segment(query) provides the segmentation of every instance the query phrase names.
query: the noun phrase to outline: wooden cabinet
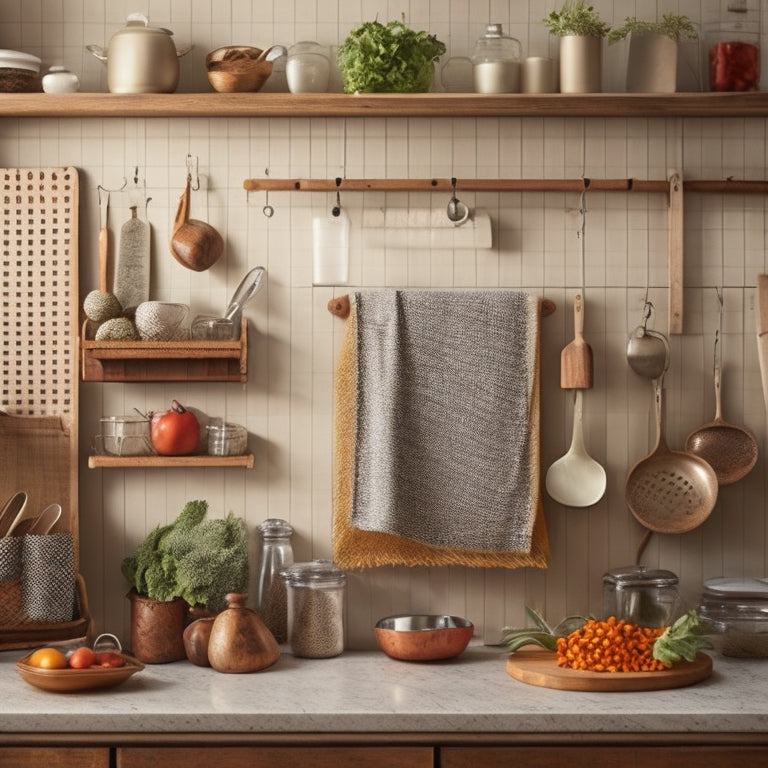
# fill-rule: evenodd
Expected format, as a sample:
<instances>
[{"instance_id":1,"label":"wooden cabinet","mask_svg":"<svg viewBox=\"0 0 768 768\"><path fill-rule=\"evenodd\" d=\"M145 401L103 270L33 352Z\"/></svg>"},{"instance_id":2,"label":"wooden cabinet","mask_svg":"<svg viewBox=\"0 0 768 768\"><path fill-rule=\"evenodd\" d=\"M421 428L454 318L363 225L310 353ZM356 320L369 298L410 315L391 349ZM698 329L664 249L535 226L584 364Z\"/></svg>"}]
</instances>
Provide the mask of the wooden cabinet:
<instances>
[{"instance_id":1,"label":"wooden cabinet","mask_svg":"<svg viewBox=\"0 0 768 768\"><path fill-rule=\"evenodd\" d=\"M433 768L435 761L434 749L430 747L412 746L252 746L223 746L208 748L176 747L130 747L117 749L117 768L187 768L198 765L210 764L220 768L297 768L302 765L314 768L425 768Z\"/></svg>"},{"instance_id":2,"label":"wooden cabinet","mask_svg":"<svg viewBox=\"0 0 768 768\"><path fill-rule=\"evenodd\" d=\"M0 750L0 768L110 768L110 749L106 747L41 747L3 746Z\"/></svg>"},{"instance_id":3,"label":"wooden cabinet","mask_svg":"<svg viewBox=\"0 0 768 768\"><path fill-rule=\"evenodd\" d=\"M699 768L762 768L768 764L768 746L665 746L646 747L640 746L644 736L637 735L638 746L517 746L485 747L449 747L440 749L439 768L508 768L512 766L524 766L528 768L562 768L566 766L587 766L594 768L678 768L682 766L695 766Z\"/></svg>"}]
</instances>

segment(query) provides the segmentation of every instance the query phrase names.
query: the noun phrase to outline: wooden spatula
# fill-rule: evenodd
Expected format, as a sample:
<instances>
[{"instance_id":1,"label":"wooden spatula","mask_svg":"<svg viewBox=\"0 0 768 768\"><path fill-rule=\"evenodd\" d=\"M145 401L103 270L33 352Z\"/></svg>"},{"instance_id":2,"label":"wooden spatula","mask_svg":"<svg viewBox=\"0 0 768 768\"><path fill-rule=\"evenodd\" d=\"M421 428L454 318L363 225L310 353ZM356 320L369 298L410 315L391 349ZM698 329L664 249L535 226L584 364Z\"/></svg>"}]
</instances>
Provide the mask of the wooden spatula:
<instances>
[{"instance_id":1,"label":"wooden spatula","mask_svg":"<svg viewBox=\"0 0 768 768\"><path fill-rule=\"evenodd\" d=\"M757 278L757 302L756 311L758 356L766 411L768 415L768 274L759 274Z\"/></svg>"},{"instance_id":2,"label":"wooden spatula","mask_svg":"<svg viewBox=\"0 0 768 768\"><path fill-rule=\"evenodd\" d=\"M582 295L577 295L574 299L574 339L561 352L561 389L588 389L593 387L593 354L590 346L583 337L584 317L584 305Z\"/></svg>"}]
</instances>

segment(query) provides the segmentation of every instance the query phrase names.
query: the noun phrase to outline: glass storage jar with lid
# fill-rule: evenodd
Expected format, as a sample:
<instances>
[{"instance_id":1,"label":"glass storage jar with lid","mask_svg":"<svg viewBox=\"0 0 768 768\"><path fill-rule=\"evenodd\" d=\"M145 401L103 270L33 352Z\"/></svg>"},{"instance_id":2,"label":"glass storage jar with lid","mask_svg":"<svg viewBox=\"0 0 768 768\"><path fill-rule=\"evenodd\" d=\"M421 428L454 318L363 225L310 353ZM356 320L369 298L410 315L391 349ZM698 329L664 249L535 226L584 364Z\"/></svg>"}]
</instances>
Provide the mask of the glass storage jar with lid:
<instances>
[{"instance_id":1,"label":"glass storage jar with lid","mask_svg":"<svg viewBox=\"0 0 768 768\"><path fill-rule=\"evenodd\" d=\"M288 50L286 65L286 78L289 90L293 93L321 93L327 91L330 77L330 61L327 48L314 41L303 41L293 44Z\"/></svg>"},{"instance_id":2,"label":"glass storage jar with lid","mask_svg":"<svg viewBox=\"0 0 768 768\"><path fill-rule=\"evenodd\" d=\"M486 28L485 34L476 41L472 57L474 89L476 93L515 93L520 91L521 69L521 44L517 39L504 35L501 24L489 24Z\"/></svg>"},{"instance_id":3,"label":"glass storage jar with lid","mask_svg":"<svg viewBox=\"0 0 768 768\"><path fill-rule=\"evenodd\" d=\"M728 92L733 91L755 91L759 89L760 77L760 0L720 0L705 18L704 29L704 45L703 78L710 91Z\"/></svg>"},{"instance_id":4,"label":"glass storage jar with lid","mask_svg":"<svg viewBox=\"0 0 768 768\"><path fill-rule=\"evenodd\" d=\"M292 652L296 656L308 658L329 658L341 654L344 648L344 607L346 576L330 559L317 559L310 562L297 563L283 570L282 574L286 581L288 600L288 634Z\"/></svg>"},{"instance_id":5,"label":"glass storage jar with lid","mask_svg":"<svg viewBox=\"0 0 768 768\"><path fill-rule=\"evenodd\" d=\"M257 600L258 613L279 644L287 641L287 599L286 584L281 574L283 570L293 564L294 558L290 537L293 533L293 528L287 521L277 518L270 518L263 521L258 527L262 540Z\"/></svg>"},{"instance_id":6,"label":"glass storage jar with lid","mask_svg":"<svg viewBox=\"0 0 768 768\"><path fill-rule=\"evenodd\" d=\"M662 627L670 625L677 617L680 611L680 602L677 586L680 579L671 571L659 569L649 569L641 564L609 570L603 577L603 611L606 618L611 616L647 627Z\"/></svg>"}]
</instances>

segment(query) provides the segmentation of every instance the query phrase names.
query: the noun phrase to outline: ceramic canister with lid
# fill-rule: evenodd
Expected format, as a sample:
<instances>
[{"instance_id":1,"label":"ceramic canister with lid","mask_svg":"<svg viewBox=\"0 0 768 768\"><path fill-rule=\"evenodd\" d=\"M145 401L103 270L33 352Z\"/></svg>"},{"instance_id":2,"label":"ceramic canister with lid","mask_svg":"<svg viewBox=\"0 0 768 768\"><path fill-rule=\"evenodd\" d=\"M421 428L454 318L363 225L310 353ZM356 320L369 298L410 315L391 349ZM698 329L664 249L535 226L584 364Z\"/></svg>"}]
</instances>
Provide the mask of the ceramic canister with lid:
<instances>
[{"instance_id":1,"label":"ceramic canister with lid","mask_svg":"<svg viewBox=\"0 0 768 768\"><path fill-rule=\"evenodd\" d=\"M679 582L678 577L669 570L651 569L641 565L635 565L609 570L603 577L603 611L606 618L612 616L646 627L662 627L670 625L679 612L680 604L677 586Z\"/></svg>"},{"instance_id":2,"label":"ceramic canister with lid","mask_svg":"<svg viewBox=\"0 0 768 768\"><path fill-rule=\"evenodd\" d=\"M504 35L501 24L489 24L486 28L485 34L478 39L475 45L472 57L473 68L474 90L478 93L514 93L520 91L521 68L521 44L517 39Z\"/></svg>"},{"instance_id":3,"label":"ceramic canister with lid","mask_svg":"<svg viewBox=\"0 0 768 768\"><path fill-rule=\"evenodd\" d=\"M344 607L346 576L330 559L317 559L310 562L297 563L283 570L282 575L286 582L288 602L288 636L293 655L308 658L327 658L339 655L344 649Z\"/></svg>"}]
</instances>

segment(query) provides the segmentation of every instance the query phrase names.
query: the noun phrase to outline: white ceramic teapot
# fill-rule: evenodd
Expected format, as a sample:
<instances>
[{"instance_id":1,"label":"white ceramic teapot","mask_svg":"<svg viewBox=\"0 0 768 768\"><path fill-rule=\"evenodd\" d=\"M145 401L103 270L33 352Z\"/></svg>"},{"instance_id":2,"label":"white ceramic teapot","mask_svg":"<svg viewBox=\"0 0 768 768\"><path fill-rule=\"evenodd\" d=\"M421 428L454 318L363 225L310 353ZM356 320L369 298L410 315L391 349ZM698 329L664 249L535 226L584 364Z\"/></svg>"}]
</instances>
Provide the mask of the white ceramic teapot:
<instances>
[{"instance_id":1,"label":"white ceramic teapot","mask_svg":"<svg viewBox=\"0 0 768 768\"><path fill-rule=\"evenodd\" d=\"M191 50L191 45L179 51L171 38L173 34L169 29L150 27L147 17L139 13L132 13L127 18L127 25L116 32L111 39L107 51L96 45L87 45L86 49L107 65L107 87L111 93L171 93L175 91L179 78L179 58Z\"/></svg>"}]
</instances>

